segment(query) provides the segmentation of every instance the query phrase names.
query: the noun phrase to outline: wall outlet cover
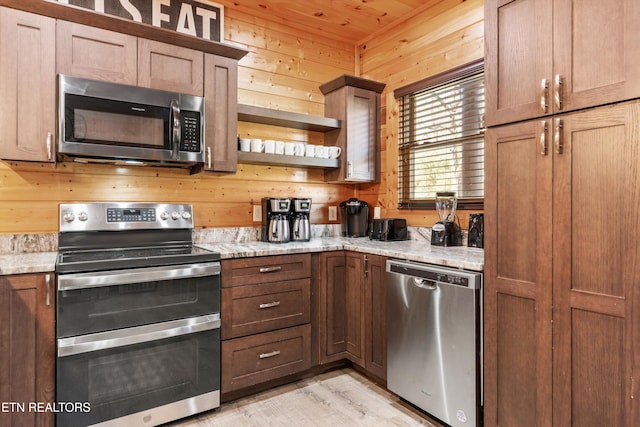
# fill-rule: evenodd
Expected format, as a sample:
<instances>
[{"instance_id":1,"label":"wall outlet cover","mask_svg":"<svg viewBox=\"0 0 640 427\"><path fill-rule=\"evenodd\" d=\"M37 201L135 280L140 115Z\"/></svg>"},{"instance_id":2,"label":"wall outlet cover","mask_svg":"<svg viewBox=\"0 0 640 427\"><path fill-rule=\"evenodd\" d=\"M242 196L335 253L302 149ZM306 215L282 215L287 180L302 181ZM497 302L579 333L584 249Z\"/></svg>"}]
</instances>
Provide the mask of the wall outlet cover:
<instances>
[{"instance_id":1,"label":"wall outlet cover","mask_svg":"<svg viewBox=\"0 0 640 427\"><path fill-rule=\"evenodd\" d=\"M261 222L262 220L262 206L260 205L253 205L253 222Z\"/></svg>"},{"instance_id":2,"label":"wall outlet cover","mask_svg":"<svg viewBox=\"0 0 640 427\"><path fill-rule=\"evenodd\" d=\"M328 220L331 221L337 221L337 207L335 206L329 206L328 209Z\"/></svg>"}]
</instances>

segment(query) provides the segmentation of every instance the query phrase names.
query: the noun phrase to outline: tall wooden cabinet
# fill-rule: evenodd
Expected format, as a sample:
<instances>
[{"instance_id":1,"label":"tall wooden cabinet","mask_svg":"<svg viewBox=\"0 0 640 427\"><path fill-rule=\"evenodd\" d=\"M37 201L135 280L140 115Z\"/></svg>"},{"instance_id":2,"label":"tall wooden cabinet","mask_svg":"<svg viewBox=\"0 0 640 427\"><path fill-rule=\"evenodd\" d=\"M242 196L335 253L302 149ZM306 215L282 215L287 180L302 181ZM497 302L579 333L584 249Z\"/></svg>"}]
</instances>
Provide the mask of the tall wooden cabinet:
<instances>
[{"instance_id":1,"label":"tall wooden cabinet","mask_svg":"<svg viewBox=\"0 0 640 427\"><path fill-rule=\"evenodd\" d=\"M640 6L636 0L594 1L548 0L485 0L485 24L486 124L490 126L634 98L640 96L640 34L637 29L640 18Z\"/></svg>"},{"instance_id":2,"label":"tall wooden cabinet","mask_svg":"<svg viewBox=\"0 0 640 427\"><path fill-rule=\"evenodd\" d=\"M55 98L56 94L55 75L55 20L26 12L0 7L0 92L2 99L0 106L0 151L2 159L55 162L55 137L56 131Z\"/></svg>"},{"instance_id":3,"label":"tall wooden cabinet","mask_svg":"<svg viewBox=\"0 0 640 427\"><path fill-rule=\"evenodd\" d=\"M31 402L41 405L54 403L55 359L54 327L55 323L55 284L51 274L27 274L26 275L0 276L0 402L19 404L24 406L14 406L0 416L0 427L23 426L53 426L55 413L51 411L36 411L28 409Z\"/></svg>"}]
</instances>

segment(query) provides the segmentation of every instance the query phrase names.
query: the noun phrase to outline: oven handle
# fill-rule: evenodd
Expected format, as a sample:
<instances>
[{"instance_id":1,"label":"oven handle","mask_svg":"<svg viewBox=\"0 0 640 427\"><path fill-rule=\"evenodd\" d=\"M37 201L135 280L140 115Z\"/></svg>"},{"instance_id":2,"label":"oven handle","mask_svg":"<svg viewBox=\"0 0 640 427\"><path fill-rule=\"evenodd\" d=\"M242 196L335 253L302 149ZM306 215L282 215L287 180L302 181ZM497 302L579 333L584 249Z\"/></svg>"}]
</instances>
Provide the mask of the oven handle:
<instances>
[{"instance_id":1,"label":"oven handle","mask_svg":"<svg viewBox=\"0 0 640 427\"><path fill-rule=\"evenodd\" d=\"M164 339L208 330L219 329L221 324L220 313L192 318L177 320L111 331L102 332L79 336L58 339L58 357L62 357L97 351Z\"/></svg>"},{"instance_id":2,"label":"oven handle","mask_svg":"<svg viewBox=\"0 0 640 427\"><path fill-rule=\"evenodd\" d=\"M141 268L85 273L64 274L58 276L58 291L72 290L104 286L111 286L127 284L140 283L162 280L181 279L219 275L221 270L220 262L213 262L175 266L166 266L147 268Z\"/></svg>"}]
</instances>

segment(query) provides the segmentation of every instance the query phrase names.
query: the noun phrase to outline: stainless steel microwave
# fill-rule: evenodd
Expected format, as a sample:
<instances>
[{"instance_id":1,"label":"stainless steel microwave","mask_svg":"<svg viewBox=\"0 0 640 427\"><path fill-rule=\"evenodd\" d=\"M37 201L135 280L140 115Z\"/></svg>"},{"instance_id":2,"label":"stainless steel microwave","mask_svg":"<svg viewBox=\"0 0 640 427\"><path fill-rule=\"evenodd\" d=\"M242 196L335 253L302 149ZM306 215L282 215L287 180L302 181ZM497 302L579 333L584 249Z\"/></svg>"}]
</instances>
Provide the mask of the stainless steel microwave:
<instances>
[{"instance_id":1,"label":"stainless steel microwave","mask_svg":"<svg viewBox=\"0 0 640 427\"><path fill-rule=\"evenodd\" d=\"M59 139L58 153L63 158L71 158L77 161L129 164L177 166L190 168L204 162L204 98L198 96L59 75L58 106L59 127L58 131Z\"/></svg>"}]
</instances>

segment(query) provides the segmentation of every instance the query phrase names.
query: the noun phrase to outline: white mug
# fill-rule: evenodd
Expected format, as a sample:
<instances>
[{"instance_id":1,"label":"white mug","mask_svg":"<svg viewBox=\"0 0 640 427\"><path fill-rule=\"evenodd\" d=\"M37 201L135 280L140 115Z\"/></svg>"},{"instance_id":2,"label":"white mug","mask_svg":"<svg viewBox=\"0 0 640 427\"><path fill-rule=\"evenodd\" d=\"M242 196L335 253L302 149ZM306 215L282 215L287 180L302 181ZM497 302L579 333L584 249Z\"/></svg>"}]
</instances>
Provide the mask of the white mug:
<instances>
[{"instance_id":1,"label":"white mug","mask_svg":"<svg viewBox=\"0 0 640 427\"><path fill-rule=\"evenodd\" d=\"M316 149L315 157L320 158L329 158L329 152L328 148L330 147L321 146L317 146Z\"/></svg>"},{"instance_id":2,"label":"white mug","mask_svg":"<svg viewBox=\"0 0 640 427\"><path fill-rule=\"evenodd\" d=\"M265 153L274 154L275 152L276 145L276 141L274 140L265 140L264 143L264 151Z\"/></svg>"},{"instance_id":3,"label":"white mug","mask_svg":"<svg viewBox=\"0 0 640 427\"><path fill-rule=\"evenodd\" d=\"M329 154L329 158L336 159L340 156L341 152L341 147L333 146L327 147L328 149Z\"/></svg>"},{"instance_id":4,"label":"white mug","mask_svg":"<svg viewBox=\"0 0 640 427\"><path fill-rule=\"evenodd\" d=\"M316 151L316 146L312 144L307 144L305 148L305 156L310 157L315 157Z\"/></svg>"},{"instance_id":5,"label":"white mug","mask_svg":"<svg viewBox=\"0 0 640 427\"><path fill-rule=\"evenodd\" d=\"M295 144L295 148L294 155L299 156L304 156L305 154L305 146L306 144L302 142L296 142Z\"/></svg>"},{"instance_id":6,"label":"white mug","mask_svg":"<svg viewBox=\"0 0 640 427\"><path fill-rule=\"evenodd\" d=\"M249 139L240 138L240 150L244 152L249 152L251 149L251 140Z\"/></svg>"},{"instance_id":7,"label":"white mug","mask_svg":"<svg viewBox=\"0 0 640 427\"><path fill-rule=\"evenodd\" d=\"M284 154L285 144L283 141L275 141L275 154L279 154L280 155Z\"/></svg>"},{"instance_id":8,"label":"white mug","mask_svg":"<svg viewBox=\"0 0 640 427\"><path fill-rule=\"evenodd\" d=\"M263 152L264 150L264 142L260 139L251 139L251 151L254 152Z\"/></svg>"},{"instance_id":9,"label":"white mug","mask_svg":"<svg viewBox=\"0 0 640 427\"><path fill-rule=\"evenodd\" d=\"M294 155L295 153L296 143L292 142L287 142L285 143L284 144L284 155Z\"/></svg>"}]
</instances>

